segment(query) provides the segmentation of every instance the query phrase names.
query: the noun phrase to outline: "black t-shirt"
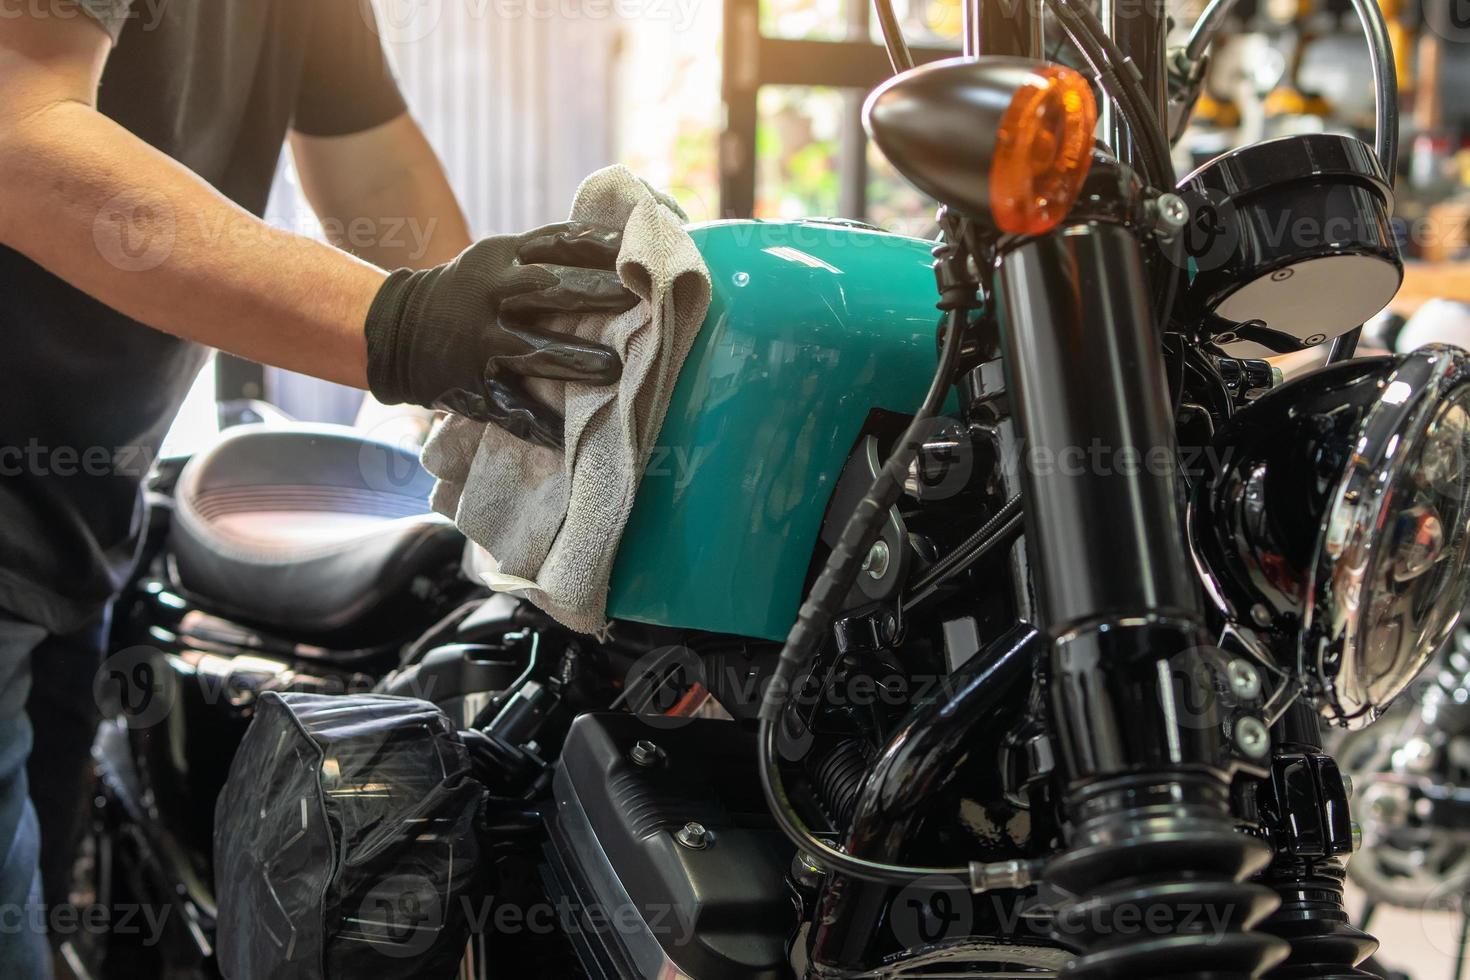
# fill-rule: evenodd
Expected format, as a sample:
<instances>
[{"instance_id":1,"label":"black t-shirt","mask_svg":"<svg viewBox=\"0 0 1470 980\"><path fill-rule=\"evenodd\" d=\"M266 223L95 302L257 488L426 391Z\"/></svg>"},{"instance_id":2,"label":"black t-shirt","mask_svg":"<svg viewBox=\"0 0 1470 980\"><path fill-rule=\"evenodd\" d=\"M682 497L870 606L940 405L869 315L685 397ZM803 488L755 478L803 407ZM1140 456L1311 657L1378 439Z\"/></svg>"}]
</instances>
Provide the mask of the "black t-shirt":
<instances>
[{"instance_id":1,"label":"black t-shirt","mask_svg":"<svg viewBox=\"0 0 1470 980\"><path fill-rule=\"evenodd\" d=\"M89 618L121 587L132 565L142 521L140 483L207 352L196 345L151 330L76 290L14 251L0 246L0 333L6 339L0 365L0 608L60 632ZM369 0L81 0L82 5L116 40L102 77L98 109L144 140L192 169L237 204L262 214L287 129L321 137L359 132L396 118L405 108L381 47Z\"/></svg>"}]
</instances>

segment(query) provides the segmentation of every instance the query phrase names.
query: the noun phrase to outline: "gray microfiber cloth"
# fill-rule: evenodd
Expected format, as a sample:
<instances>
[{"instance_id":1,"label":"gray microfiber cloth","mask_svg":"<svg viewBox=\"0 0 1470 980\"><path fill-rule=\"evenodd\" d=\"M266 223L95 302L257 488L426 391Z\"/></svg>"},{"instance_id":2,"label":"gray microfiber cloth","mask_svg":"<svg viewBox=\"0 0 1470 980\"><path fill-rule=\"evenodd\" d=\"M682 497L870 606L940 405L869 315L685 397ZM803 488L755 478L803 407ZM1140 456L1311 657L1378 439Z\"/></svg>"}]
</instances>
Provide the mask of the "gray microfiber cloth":
<instances>
[{"instance_id":1,"label":"gray microfiber cloth","mask_svg":"<svg viewBox=\"0 0 1470 980\"><path fill-rule=\"evenodd\" d=\"M431 499L435 510L451 518L482 551L471 564L490 588L523 596L571 629L594 634L603 633L611 568L643 472L666 413L677 376L704 319L710 301L710 276L698 251L669 202L623 166L610 166L587 177L577 192L569 217L624 229L616 268L623 283L643 301L624 314L563 318L551 326L609 346L620 354L624 369L618 385L603 387L534 380L530 391L565 414L564 452L534 446L493 427L450 415L436 430L423 449L423 464L438 480Z\"/></svg>"}]
</instances>

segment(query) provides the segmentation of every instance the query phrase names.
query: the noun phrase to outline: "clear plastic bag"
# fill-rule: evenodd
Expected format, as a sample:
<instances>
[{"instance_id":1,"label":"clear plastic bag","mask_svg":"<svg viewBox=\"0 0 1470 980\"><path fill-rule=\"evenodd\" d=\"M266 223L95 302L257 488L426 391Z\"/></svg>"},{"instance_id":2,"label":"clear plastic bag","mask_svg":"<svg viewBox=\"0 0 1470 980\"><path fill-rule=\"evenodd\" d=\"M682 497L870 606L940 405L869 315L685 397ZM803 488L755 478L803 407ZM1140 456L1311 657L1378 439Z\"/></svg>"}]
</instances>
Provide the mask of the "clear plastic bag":
<instances>
[{"instance_id":1,"label":"clear plastic bag","mask_svg":"<svg viewBox=\"0 0 1470 980\"><path fill-rule=\"evenodd\" d=\"M215 849L218 904L218 959L223 975L234 980L277 978L429 978L454 976L468 932L466 906L477 881L479 850L476 828L486 790L472 775L466 750L451 720L437 706L417 699L382 695L267 694L259 701L256 716L236 756L216 809Z\"/></svg>"}]
</instances>

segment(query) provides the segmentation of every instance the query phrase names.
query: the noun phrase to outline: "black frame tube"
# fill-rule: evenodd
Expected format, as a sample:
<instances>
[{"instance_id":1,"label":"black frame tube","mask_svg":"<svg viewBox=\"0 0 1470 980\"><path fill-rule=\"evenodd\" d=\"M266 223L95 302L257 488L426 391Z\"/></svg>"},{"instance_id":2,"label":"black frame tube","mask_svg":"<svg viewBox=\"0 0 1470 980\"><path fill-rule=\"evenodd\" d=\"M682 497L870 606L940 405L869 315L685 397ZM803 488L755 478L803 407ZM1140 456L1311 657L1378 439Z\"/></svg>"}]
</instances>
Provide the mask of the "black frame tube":
<instances>
[{"instance_id":1,"label":"black frame tube","mask_svg":"<svg viewBox=\"0 0 1470 980\"><path fill-rule=\"evenodd\" d=\"M1376 0L1351 0L1367 36L1375 86L1375 153L1392 190L1396 182L1399 136L1399 118L1397 76L1394 54L1385 17ZM1352 358L1355 354L1362 332L1360 325L1336 338L1329 349L1326 363L1331 364Z\"/></svg>"},{"instance_id":2,"label":"black frame tube","mask_svg":"<svg viewBox=\"0 0 1470 980\"><path fill-rule=\"evenodd\" d=\"M1022 622L961 666L934 695L915 705L873 765L860 790L844 843L847 853L884 862L900 861L924 818L932 812L934 799L961 774L961 762L1006 715L995 710L1003 703L1015 703L1018 688L1030 682L1046 650L1045 638L1034 628ZM823 887L809 955L817 973L857 971L868 965L890 892L887 887L834 874Z\"/></svg>"},{"instance_id":3,"label":"black frame tube","mask_svg":"<svg viewBox=\"0 0 1470 980\"><path fill-rule=\"evenodd\" d=\"M1003 55L1036 58L1044 58L1043 17L1043 0L1015 0L1011 3L997 3L984 0L965 0L962 13L964 19L963 34L964 53L968 58L983 55Z\"/></svg>"},{"instance_id":4,"label":"black frame tube","mask_svg":"<svg viewBox=\"0 0 1470 980\"><path fill-rule=\"evenodd\" d=\"M1101 0L1100 16L1107 34L1137 69L1146 98L1147 108L1163 131L1167 134L1166 23L1163 0L1146 0L1142 3ZM1138 142L1146 137L1134 134L1113 105L1104 106L1103 114L1109 125L1105 137L1121 160L1139 170Z\"/></svg>"},{"instance_id":5,"label":"black frame tube","mask_svg":"<svg viewBox=\"0 0 1470 980\"><path fill-rule=\"evenodd\" d=\"M1185 57L1192 62L1202 57L1222 27L1238 0L1211 0L1207 8L1203 11L1189 34L1185 50Z\"/></svg>"}]
</instances>

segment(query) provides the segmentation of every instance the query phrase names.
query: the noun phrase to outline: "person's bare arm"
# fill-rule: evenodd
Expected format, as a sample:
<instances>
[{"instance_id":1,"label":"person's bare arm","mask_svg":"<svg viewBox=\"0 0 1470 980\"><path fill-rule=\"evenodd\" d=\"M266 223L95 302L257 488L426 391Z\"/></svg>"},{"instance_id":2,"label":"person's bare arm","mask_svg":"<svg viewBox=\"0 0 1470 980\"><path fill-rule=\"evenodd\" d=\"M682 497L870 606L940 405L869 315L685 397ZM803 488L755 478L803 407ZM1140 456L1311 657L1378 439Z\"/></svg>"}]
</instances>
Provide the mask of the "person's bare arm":
<instances>
[{"instance_id":1,"label":"person's bare arm","mask_svg":"<svg viewBox=\"0 0 1470 980\"><path fill-rule=\"evenodd\" d=\"M87 16L55 17L25 14L0 20L0 240L104 303L152 327L252 359L358 387L368 383L363 323L385 274L368 263L322 243L273 229L218 193L202 179L96 111L96 90L111 42Z\"/></svg>"},{"instance_id":2,"label":"person's bare arm","mask_svg":"<svg viewBox=\"0 0 1470 980\"><path fill-rule=\"evenodd\" d=\"M468 225L438 158L414 119L406 113L379 126L351 135L323 137L292 133L290 144L303 189L326 234L335 245L385 269L425 268L451 260L472 243Z\"/></svg>"},{"instance_id":3,"label":"person's bare arm","mask_svg":"<svg viewBox=\"0 0 1470 980\"><path fill-rule=\"evenodd\" d=\"M411 114L404 113L386 123L355 134L325 137L293 132L289 138L292 155L304 192L330 242L385 269L427 268L450 260L472 244L469 227L440 161ZM357 425L375 429L389 425L413 427L415 418L423 424L416 436L420 444L427 435L431 412L411 406L383 406L369 393L358 414Z\"/></svg>"}]
</instances>

